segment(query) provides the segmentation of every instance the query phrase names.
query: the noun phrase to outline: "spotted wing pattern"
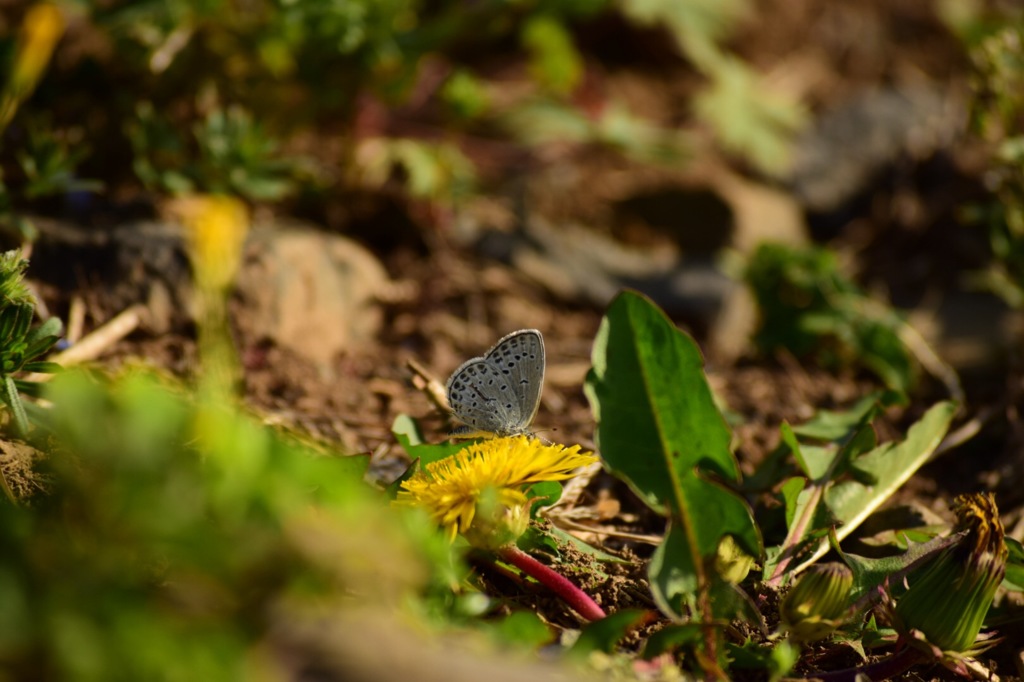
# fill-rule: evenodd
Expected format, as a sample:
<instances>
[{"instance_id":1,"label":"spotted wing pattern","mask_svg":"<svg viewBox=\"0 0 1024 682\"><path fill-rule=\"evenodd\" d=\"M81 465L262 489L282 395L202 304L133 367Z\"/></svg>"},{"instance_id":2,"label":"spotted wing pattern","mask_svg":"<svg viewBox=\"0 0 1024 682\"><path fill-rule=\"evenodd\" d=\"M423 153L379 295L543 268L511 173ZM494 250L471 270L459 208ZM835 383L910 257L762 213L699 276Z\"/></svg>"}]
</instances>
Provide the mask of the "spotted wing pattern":
<instances>
[{"instance_id":1,"label":"spotted wing pattern","mask_svg":"<svg viewBox=\"0 0 1024 682\"><path fill-rule=\"evenodd\" d=\"M448 380L447 393L449 404L456 417L474 430L488 432L498 435L511 435L525 433L536 414L539 405L544 376L545 361L543 339L539 331L527 328L503 337L485 356L469 360L457 369Z\"/></svg>"}]
</instances>

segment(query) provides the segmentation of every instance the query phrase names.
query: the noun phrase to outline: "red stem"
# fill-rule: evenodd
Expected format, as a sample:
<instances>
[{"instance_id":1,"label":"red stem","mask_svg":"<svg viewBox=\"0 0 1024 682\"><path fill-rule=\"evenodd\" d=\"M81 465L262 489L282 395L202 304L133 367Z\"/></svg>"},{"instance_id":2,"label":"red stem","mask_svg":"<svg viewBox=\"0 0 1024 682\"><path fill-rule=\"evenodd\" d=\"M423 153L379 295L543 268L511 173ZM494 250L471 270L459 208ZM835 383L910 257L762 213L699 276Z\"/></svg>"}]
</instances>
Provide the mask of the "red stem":
<instances>
[{"instance_id":1,"label":"red stem","mask_svg":"<svg viewBox=\"0 0 1024 682\"><path fill-rule=\"evenodd\" d=\"M555 571L514 546L509 546L498 550L498 556L503 560L514 566L527 575L533 578L556 594L580 615L589 621L603 619L606 615L602 608L594 602L592 598L565 577Z\"/></svg>"}]
</instances>

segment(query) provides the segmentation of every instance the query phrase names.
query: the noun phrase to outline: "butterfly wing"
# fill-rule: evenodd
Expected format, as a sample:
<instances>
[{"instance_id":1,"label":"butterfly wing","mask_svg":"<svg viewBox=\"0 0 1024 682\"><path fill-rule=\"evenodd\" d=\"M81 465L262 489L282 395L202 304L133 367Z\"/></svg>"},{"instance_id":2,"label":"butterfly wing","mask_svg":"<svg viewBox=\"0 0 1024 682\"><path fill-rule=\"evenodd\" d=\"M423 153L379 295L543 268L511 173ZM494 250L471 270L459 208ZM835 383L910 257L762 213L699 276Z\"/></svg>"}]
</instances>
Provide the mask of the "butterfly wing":
<instances>
[{"instance_id":1,"label":"butterfly wing","mask_svg":"<svg viewBox=\"0 0 1024 682\"><path fill-rule=\"evenodd\" d=\"M486 358L475 358L466 362L453 373L447 383L447 396L450 407L457 418L475 430L503 435L510 433L510 429L522 419L516 394L513 390L511 380Z\"/></svg>"},{"instance_id":2,"label":"butterfly wing","mask_svg":"<svg viewBox=\"0 0 1024 682\"><path fill-rule=\"evenodd\" d=\"M545 353L542 334L533 328L517 331L502 338L486 355L485 359L507 379L515 397L515 410L507 415L512 421L509 425L509 431L519 433L526 431L538 411L545 372Z\"/></svg>"}]
</instances>

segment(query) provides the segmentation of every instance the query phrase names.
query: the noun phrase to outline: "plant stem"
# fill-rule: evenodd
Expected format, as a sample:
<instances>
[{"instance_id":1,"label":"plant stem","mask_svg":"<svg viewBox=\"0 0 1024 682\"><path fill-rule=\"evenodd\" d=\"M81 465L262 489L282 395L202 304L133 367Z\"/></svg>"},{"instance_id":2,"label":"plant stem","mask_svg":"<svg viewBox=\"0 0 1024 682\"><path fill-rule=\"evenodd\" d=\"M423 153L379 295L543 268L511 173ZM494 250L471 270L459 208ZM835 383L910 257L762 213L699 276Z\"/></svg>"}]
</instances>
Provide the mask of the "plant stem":
<instances>
[{"instance_id":1,"label":"plant stem","mask_svg":"<svg viewBox=\"0 0 1024 682\"><path fill-rule=\"evenodd\" d=\"M533 578L556 594L580 615L589 621L599 620L607 616L603 610L593 599L565 577L514 546L509 546L498 550L498 557L514 566L527 575Z\"/></svg>"}]
</instances>

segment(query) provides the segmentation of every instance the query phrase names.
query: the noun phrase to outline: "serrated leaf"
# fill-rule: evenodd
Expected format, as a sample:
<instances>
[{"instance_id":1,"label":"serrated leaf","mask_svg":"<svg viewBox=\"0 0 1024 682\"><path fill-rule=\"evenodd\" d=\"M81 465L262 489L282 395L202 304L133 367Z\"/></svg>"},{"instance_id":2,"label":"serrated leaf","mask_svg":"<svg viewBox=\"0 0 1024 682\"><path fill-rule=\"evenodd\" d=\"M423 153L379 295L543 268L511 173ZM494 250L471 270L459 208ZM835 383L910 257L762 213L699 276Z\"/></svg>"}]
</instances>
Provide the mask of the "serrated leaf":
<instances>
[{"instance_id":1,"label":"serrated leaf","mask_svg":"<svg viewBox=\"0 0 1024 682\"><path fill-rule=\"evenodd\" d=\"M750 555L761 556L761 539L745 501L709 478L738 481L738 467L730 449L731 433L715 404L703 371L703 360L695 342L677 328L651 301L634 292L623 292L612 302L601 324L593 351L593 367L584 386L598 425L596 441L608 469L626 482L649 506L672 519L669 532L651 564L651 578L656 600L669 613L680 614L680 600L686 601L703 582L705 560L714 556L721 538L730 534Z\"/></svg>"},{"instance_id":2,"label":"serrated leaf","mask_svg":"<svg viewBox=\"0 0 1024 682\"><path fill-rule=\"evenodd\" d=\"M870 475L876 483L867 484L851 479L840 480L826 490L824 496L825 503L840 525L836 532L839 540L848 536L874 511L910 478L929 458L944 436L956 411L956 404L949 402L940 402L927 411L925 415L910 428L905 439L898 443L886 443L856 458L856 468ZM820 542L818 548L811 557L796 568L797 573L829 550L826 542Z\"/></svg>"},{"instance_id":3,"label":"serrated leaf","mask_svg":"<svg viewBox=\"0 0 1024 682\"><path fill-rule=\"evenodd\" d=\"M856 458L856 467L872 475L878 484L869 487L855 481L841 481L825 495L829 505L845 525L838 534L840 539L847 536L868 515L901 486L927 461L946 433L957 408L954 403L946 401L934 405L908 431L906 438L898 443L886 443Z\"/></svg>"}]
</instances>

